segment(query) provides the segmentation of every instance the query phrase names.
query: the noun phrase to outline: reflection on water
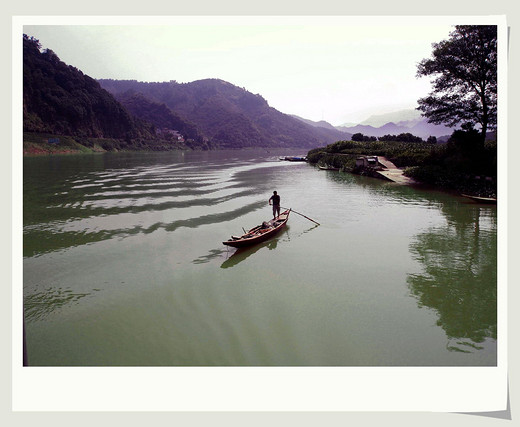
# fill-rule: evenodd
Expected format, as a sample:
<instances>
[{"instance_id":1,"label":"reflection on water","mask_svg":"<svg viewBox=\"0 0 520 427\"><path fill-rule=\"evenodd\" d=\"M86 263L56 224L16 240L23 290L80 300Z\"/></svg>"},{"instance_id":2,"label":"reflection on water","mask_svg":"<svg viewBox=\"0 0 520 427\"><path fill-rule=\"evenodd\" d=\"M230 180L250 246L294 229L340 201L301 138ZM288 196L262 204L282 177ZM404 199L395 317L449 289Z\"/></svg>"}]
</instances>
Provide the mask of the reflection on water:
<instances>
[{"instance_id":1,"label":"reflection on water","mask_svg":"<svg viewBox=\"0 0 520 427\"><path fill-rule=\"evenodd\" d=\"M226 260L222 263L221 268L229 268L234 266L238 264L257 252L261 249L267 248L269 250L273 250L277 247L279 240L290 240L288 233L288 225L278 235L267 241L250 247L241 248L235 249L228 249L230 252L233 251Z\"/></svg>"},{"instance_id":2,"label":"reflection on water","mask_svg":"<svg viewBox=\"0 0 520 427\"><path fill-rule=\"evenodd\" d=\"M497 209L473 204L453 195L342 173L321 173L309 165L278 161L279 153L233 152L184 152L36 158L24 158L24 307L30 363L37 365L220 365L435 366L496 365L497 328ZM220 243L243 228L249 229L272 215L267 199L277 189L284 205L320 222L319 226L298 215L292 215L287 227L269 241L236 251Z\"/></svg>"},{"instance_id":3,"label":"reflection on water","mask_svg":"<svg viewBox=\"0 0 520 427\"><path fill-rule=\"evenodd\" d=\"M445 207L443 211L447 221L441 226L433 227L417 235L410 246L410 251L423 267L423 273L409 275L408 282L411 292L417 299L420 306L426 306L435 310L438 316L437 325L444 329L451 344L447 347L451 351L468 352L482 348L474 343L481 343L487 338L497 339L497 258L496 209L479 207L460 209Z\"/></svg>"},{"instance_id":4,"label":"reflection on water","mask_svg":"<svg viewBox=\"0 0 520 427\"><path fill-rule=\"evenodd\" d=\"M192 261L195 264L201 264L209 262L214 259L218 259L227 251L224 249L211 249L207 255L202 255Z\"/></svg>"}]
</instances>

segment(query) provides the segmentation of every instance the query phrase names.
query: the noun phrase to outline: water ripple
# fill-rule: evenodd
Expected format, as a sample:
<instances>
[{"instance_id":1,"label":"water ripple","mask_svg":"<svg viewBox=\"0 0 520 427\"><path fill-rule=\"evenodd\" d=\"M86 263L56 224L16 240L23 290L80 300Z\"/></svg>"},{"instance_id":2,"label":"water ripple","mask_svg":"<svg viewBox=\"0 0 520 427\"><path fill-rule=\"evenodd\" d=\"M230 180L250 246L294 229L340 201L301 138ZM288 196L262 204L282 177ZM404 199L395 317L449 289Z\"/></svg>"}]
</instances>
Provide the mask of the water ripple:
<instances>
[{"instance_id":1,"label":"water ripple","mask_svg":"<svg viewBox=\"0 0 520 427\"><path fill-rule=\"evenodd\" d=\"M24 316L27 321L41 320L56 311L73 304L78 304L80 300L91 295L93 293L81 293L75 292L70 289L56 288L51 287L43 291L24 296Z\"/></svg>"},{"instance_id":2,"label":"water ripple","mask_svg":"<svg viewBox=\"0 0 520 427\"><path fill-rule=\"evenodd\" d=\"M182 163L147 165L91 171L87 173L82 172L62 180L57 180L49 187L41 187L37 181L24 194L24 256L31 256L117 237L126 237L141 233L148 234L160 228L170 232L182 227L192 227L229 220L257 209L266 203L258 200L259 183L255 175L280 164L276 162L231 160L224 162ZM204 207L205 213L199 212Z\"/></svg>"},{"instance_id":3,"label":"water ripple","mask_svg":"<svg viewBox=\"0 0 520 427\"><path fill-rule=\"evenodd\" d=\"M24 257L38 256L50 252L101 241L113 238L120 238L129 237L140 233L149 234L161 229L171 233L181 227L196 228L205 225L227 222L254 211L265 206L265 201L249 203L234 210L210 214L169 222L156 222L148 226L136 225L125 227L118 227L118 217L114 217L116 226L110 230L106 225L101 229L84 224L78 229L71 229L71 223L62 223L60 228L57 224L49 225L43 225L40 229L33 227L24 229Z\"/></svg>"}]
</instances>

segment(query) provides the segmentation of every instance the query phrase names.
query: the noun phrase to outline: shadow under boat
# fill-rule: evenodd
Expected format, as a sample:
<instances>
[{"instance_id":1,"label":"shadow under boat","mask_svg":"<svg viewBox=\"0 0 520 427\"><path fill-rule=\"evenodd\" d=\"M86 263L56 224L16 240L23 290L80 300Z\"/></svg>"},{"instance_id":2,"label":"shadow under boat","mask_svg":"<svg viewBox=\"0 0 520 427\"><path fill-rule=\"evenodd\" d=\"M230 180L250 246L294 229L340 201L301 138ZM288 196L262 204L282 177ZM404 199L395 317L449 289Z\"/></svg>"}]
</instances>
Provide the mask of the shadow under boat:
<instances>
[{"instance_id":1,"label":"shadow under boat","mask_svg":"<svg viewBox=\"0 0 520 427\"><path fill-rule=\"evenodd\" d=\"M221 268L229 268L234 266L243 261L263 248L267 248L270 250L276 249L279 240L280 240L285 236L287 236L288 232L289 226L286 226L277 236L267 241L251 246L237 249L222 263Z\"/></svg>"}]
</instances>

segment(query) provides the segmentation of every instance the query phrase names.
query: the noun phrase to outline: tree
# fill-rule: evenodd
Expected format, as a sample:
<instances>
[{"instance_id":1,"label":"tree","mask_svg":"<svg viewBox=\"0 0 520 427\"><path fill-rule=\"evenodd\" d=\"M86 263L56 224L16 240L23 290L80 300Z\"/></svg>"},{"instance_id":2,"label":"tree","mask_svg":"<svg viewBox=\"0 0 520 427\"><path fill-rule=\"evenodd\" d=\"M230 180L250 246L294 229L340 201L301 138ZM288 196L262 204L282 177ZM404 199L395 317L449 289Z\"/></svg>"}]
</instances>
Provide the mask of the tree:
<instances>
[{"instance_id":1,"label":"tree","mask_svg":"<svg viewBox=\"0 0 520 427\"><path fill-rule=\"evenodd\" d=\"M361 133L356 133L351 136L352 141L357 141L359 141L357 142L363 141L364 137L365 136Z\"/></svg>"},{"instance_id":2,"label":"tree","mask_svg":"<svg viewBox=\"0 0 520 427\"><path fill-rule=\"evenodd\" d=\"M462 152L471 153L472 149L473 141L478 138L479 132L472 127L470 123L463 125L461 130L455 130L448 141L448 142L452 143L462 151Z\"/></svg>"},{"instance_id":3,"label":"tree","mask_svg":"<svg viewBox=\"0 0 520 427\"><path fill-rule=\"evenodd\" d=\"M384 141L405 142L418 143L422 143L424 142L422 138L415 136L410 133L402 133L398 135L391 135L389 134L379 137L379 141Z\"/></svg>"},{"instance_id":4,"label":"tree","mask_svg":"<svg viewBox=\"0 0 520 427\"><path fill-rule=\"evenodd\" d=\"M433 44L432 58L422 60L418 65L417 77L428 76L435 76L432 81L433 89L429 96L418 100L419 109L431 124L443 124L452 127L462 123L481 128L479 141L482 146L485 140L487 131L495 128L497 120L497 26L469 25L456 26L454 31L450 33L449 39Z\"/></svg>"},{"instance_id":5,"label":"tree","mask_svg":"<svg viewBox=\"0 0 520 427\"><path fill-rule=\"evenodd\" d=\"M351 139L352 141L361 142L372 142L377 141L377 138L373 136L367 136L361 133L356 133L352 135Z\"/></svg>"}]
</instances>

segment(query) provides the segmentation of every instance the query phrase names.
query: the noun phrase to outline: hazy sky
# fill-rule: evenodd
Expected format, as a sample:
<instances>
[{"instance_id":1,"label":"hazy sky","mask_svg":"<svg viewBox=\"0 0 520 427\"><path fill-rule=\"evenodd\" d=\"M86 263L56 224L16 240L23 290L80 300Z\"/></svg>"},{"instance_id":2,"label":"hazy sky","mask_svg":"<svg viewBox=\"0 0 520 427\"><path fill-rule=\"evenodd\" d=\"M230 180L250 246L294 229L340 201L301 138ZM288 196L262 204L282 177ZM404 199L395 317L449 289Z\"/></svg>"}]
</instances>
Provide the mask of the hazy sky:
<instances>
[{"instance_id":1,"label":"hazy sky","mask_svg":"<svg viewBox=\"0 0 520 427\"><path fill-rule=\"evenodd\" d=\"M43 25L24 25L23 32L39 39L44 48L52 49L65 63L74 66L93 78L132 79L143 81L167 81L188 82L208 78L219 78L263 96L271 106L287 114L294 114L316 121L323 119L335 125L351 122L359 122L371 115L416 107L416 100L431 91L429 79L415 77L418 62L430 56L433 43L447 38L456 21L452 19L373 17L368 18L344 17L239 17L216 17L180 17L167 19L95 20L73 20L45 21Z\"/></svg>"}]
</instances>

